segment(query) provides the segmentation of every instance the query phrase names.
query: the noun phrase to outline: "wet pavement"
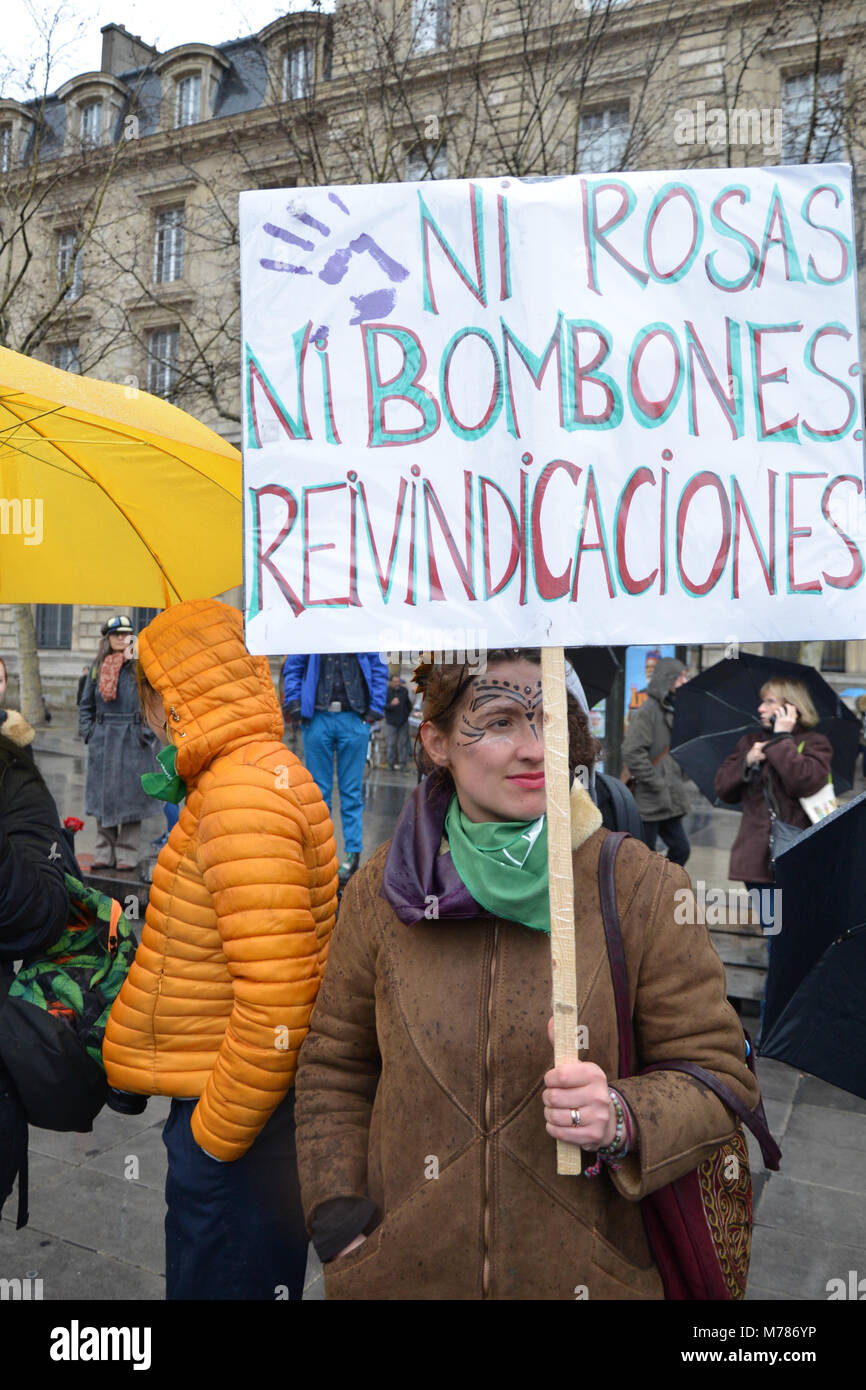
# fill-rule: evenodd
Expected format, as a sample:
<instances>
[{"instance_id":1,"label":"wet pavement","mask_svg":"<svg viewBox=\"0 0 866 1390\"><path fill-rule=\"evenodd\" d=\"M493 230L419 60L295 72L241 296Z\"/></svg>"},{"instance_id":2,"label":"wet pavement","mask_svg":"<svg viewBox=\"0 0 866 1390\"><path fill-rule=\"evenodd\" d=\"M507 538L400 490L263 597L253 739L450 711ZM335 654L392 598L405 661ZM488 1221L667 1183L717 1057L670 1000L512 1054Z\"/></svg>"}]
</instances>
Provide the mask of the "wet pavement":
<instances>
[{"instance_id":1,"label":"wet pavement","mask_svg":"<svg viewBox=\"0 0 866 1390\"><path fill-rule=\"evenodd\" d=\"M0 1279L41 1278L44 1299L157 1300L164 1298L163 1238L165 1154L160 1134L170 1101L153 1097L142 1115L131 1118L103 1110L90 1135L31 1130L30 1224L19 1233L14 1229L15 1197L8 1200L0 1226ZM866 1102L780 1063L762 1058L757 1064L770 1127L783 1149L782 1170L765 1174L756 1146L749 1135L755 1198L755 1221L748 1299L826 1300L828 1281L866 1273ZM84 818L85 752L68 721L60 719L37 735L36 758L62 814ZM738 813L713 809L697 794L685 827L694 847L687 871L711 887L727 887L727 855L738 826ZM364 859L388 836L417 777L374 767L366 778ZM310 1250L304 1299L324 1298L320 1266ZM78 853L93 853L96 823L89 819L75 840ZM145 823L145 843L162 833L164 819L160 811ZM743 1024L755 1035L757 1022L754 1006L743 1005ZM337 800L334 807L338 849L343 854Z\"/></svg>"}]
</instances>

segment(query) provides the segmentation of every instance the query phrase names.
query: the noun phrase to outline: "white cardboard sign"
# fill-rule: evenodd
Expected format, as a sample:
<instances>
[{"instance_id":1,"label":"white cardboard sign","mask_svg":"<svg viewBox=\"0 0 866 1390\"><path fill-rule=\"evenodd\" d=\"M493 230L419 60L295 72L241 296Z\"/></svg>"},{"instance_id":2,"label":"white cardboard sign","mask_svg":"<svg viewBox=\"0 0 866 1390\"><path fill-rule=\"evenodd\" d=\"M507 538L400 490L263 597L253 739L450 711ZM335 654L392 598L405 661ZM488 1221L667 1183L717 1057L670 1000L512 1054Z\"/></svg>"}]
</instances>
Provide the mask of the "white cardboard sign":
<instances>
[{"instance_id":1,"label":"white cardboard sign","mask_svg":"<svg viewBox=\"0 0 866 1390\"><path fill-rule=\"evenodd\" d=\"M250 650L267 653L543 645L840 638L865 636L863 422L850 169L837 165L580 176L534 182L494 179L256 192L241 194L246 630Z\"/></svg>"}]
</instances>

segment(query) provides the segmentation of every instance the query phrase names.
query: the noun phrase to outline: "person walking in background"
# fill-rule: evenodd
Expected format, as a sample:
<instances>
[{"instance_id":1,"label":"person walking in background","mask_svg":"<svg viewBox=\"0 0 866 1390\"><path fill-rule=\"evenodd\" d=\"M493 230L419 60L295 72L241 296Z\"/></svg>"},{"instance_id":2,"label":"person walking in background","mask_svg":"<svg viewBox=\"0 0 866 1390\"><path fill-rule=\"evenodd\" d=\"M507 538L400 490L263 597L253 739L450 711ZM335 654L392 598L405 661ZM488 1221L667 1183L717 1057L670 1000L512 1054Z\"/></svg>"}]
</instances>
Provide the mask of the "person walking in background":
<instances>
[{"instance_id":1,"label":"person walking in background","mask_svg":"<svg viewBox=\"0 0 866 1390\"><path fill-rule=\"evenodd\" d=\"M308 1252L296 1170L293 1085L297 1059L322 977L336 909L337 866L332 824L313 778L282 742L283 726L267 659L246 651L241 612L214 600L195 600L171 606L141 632L140 684L143 709L154 735L175 749L174 770L164 769L165 793L186 798L179 818L156 862L140 947L108 1020L103 1050L108 1082L120 1091L173 1097L163 1136L168 1155L166 1237L166 1298L174 1299L300 1300Z\"/></svg>"},{"instance_id":2,"label":"person walking in background","mask_svg":"<svg viewBox=\"0 0 866 1390\"><path fill-rule=\"evenodd\" d=\"M648 698L630 717L628 730L622 744L623 778L631 788L644 826L644 841L650 849L654 849L659 835L668 849L668 857L674 864L685 865L690 853L690 845L682 823L689 806L685 772L669 753L675 692L689 679L684 664L675 658L662 658L656 664L647 688Z\"/></svg>"},{"instance_id":3,"label":"person walking in background","mask_svg":"<svg viewBox=\"0 0 866 1390\"><path fill-rule=\"evenodd\" d=\"M408 763L410 754L408 723L412 707L411 697L399 674L395 674L389 679L385 710L386 762L394 770L403 771Z\"/></svg>"},{"instance_id":4,"label":"person walking in background","mask_svg":"<svg viewBox=\"0 0 866 1390\"><path fill-rule=\"evenodd\" d=\"M345 857L339 869L339 882L342 887L359 867L363 844L363 778L371 725L382 719L385 707L388 671L376 652L322 654L288 656L284 667L283 708L286 721L302 728L304 763L319 787L330 814L335 753Z\"/></svg>"},{"instance_id":5,"label":"person walking in background","mask_svg":"<svg viewBox=\"0 0 866 1390\"><path fill-rule=\"evenodd\" d=\"M79 706L79 730L89 750L85 789L85 814L96 817L98 833L92 869L135 870L141 855L141 821L155 809L141 786L140 775L156 771L155 750L158 745L154 735L142 722L136 680L132 624L127 616L118 613L104 624L95 662L89 670Z\"/></svg>"}]
</instances>

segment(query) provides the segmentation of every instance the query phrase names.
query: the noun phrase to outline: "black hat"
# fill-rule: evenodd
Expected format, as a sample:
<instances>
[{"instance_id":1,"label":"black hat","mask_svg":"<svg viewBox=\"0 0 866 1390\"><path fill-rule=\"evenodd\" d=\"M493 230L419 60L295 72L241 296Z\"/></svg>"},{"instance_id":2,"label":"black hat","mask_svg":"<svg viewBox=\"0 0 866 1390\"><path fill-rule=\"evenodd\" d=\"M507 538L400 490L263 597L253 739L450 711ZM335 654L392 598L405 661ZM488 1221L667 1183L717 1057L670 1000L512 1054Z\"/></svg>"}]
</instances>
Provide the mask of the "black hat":
<instances>
[{"instance_id":1,"label":"black hat","mask_svg":"<svg viewBox=\"0 0 866 1390\"><path fill-rule=\"evenodd\" d=\"M103 625L101 630L102 636L121 635L132 635L134 630L128 616L122 614L118 614L106 621Z\"/></svg>"}]
</instances>

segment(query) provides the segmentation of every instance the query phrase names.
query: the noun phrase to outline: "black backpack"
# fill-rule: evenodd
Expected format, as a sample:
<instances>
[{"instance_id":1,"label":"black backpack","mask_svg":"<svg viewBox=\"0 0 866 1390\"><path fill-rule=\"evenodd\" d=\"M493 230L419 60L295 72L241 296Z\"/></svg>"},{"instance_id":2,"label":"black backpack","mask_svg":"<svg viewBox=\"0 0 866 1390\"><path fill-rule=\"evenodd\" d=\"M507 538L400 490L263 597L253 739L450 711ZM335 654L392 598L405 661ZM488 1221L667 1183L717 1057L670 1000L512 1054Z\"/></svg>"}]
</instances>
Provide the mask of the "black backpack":
<instances>
[{"instance_id":1,"label":"black backpack","mask_svg":"<svg viewBox=\"0 0 866 1390\"><path fill-rule=\"evenodd\" d=\"M630 791L620 779L600 772L595 772L595 801L602 814L602 823L607 830L624 831L639 840L643 840L643 826L634 797Z\"/></svg>"}]
</instances>

